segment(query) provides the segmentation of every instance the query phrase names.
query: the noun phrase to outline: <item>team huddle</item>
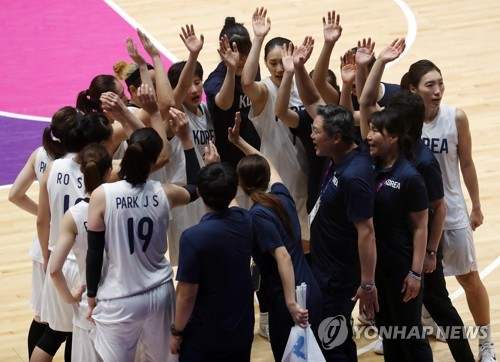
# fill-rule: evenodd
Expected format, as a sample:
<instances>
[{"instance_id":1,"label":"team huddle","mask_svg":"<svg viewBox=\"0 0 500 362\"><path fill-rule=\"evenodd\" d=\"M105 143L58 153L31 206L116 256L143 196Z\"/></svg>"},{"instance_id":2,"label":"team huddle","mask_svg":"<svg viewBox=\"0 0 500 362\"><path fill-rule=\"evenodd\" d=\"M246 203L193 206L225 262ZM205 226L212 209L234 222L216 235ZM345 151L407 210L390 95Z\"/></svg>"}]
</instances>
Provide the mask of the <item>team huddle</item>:
<instances>
[{"instance_id":1,"label":"team huddle","mask_svg":"<svg viewBox=\"0 0 500 362\"><path fill-rule=\"evenodd\" d=\"M321 329L322 321L338 317L350 323L354 306L359 303L359 321L377 327L381 335L377 351L388 361L433 361L433 355L424 327L432 324L436 335L446 341L455 361L475 361L463 322L447 294L445 276L455 276L464 289L471 314L479 330L479 361L496 361L491 331L488 294L479 276L472 233L483 221L467 116L462 110L441 103L445 87L440 69L428 59L414 62L398 84L382 83L384 67L404 53L405 38L395 39L375 56L375 43L368 37L340 57L341 86L329 68L331 54L342 33L339 15L332 11L323 18L324 43L313 71L305 69L314 48L314 39L307 36L299 46L280 36L264 42L272 26L265 7L256 9L252 16L253 39L243 24L228 16L219 36L220 64L203 82L203 69L197 59L205 41L190 24L182 28L181 38L188 51L187 61L176 63L166 70L158 50L146 35L137 30L142 47L152 61L148 63L130 37L125 43L132 62L118 61L112 68L115 75L97 75L77 97L76 106L65 106L55 112L43 135L43 146L35 150L13 184L8 199L37 217L37 234L29 254L33 261L31 305L36 313L27 336L30 361L51 361L64 341L66 361L249 361L254 337L254 292L259 302L259 335L269 339L275 361L290 360L285 351L292 326L311 327L325 361L357 361L357 351L352 328L347 328L346 340L332 348ZM303 283L307 285L306 305L297 304L295 289ZM40 184L38 203L25 194L34 180ZM461 175L473 205L470 215L461 190ZM261 80L259 60L262 48L269 76ZM421 333L381 333L395 327Z\"/></svg>"}]
</instances>

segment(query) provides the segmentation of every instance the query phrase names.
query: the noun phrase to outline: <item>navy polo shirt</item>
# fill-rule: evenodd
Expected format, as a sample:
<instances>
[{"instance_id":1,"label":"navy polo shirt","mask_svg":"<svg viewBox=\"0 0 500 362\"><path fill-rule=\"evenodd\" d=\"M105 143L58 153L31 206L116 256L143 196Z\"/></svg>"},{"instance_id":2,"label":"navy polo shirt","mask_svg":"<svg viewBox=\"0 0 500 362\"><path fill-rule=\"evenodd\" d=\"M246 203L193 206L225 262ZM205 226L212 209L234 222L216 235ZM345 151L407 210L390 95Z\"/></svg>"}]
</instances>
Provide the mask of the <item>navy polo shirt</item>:
<instances>
[{"instance_id":1,"label":"navy polo shirt","mask_svg":"<svg viewBox=\"0 0 500 362\"><path fill-rule=\"evenodd\" d=\"M358 234L353 222L370 219L373 215L373 207L374 195L372 162L368 152L366 144L363 143L344 156L338 164L333 166L326 178L327 182L322 188L321 205L311 225L311 249L313 266L323 274L329 276L334 283L342 283L346 280L353 281L359 280L360 276L358 245Z\"/></svg>"},{"instance_id":2,"label":"navy polo shirt","mask_svg":"<svg viewBox=\"0 0 500 362\"><path fill-rule=\"evenodd\" d=\"M216 144L219 153L221 157L221 161L231 163L235 169L239 161L244 155L238 148L228 141L227 133L228 127L234 127L235 112L240 112L242 121L241 124L240 135L250 144L256 149L260 149L260 138L252 122L249 120L248 115L251 105L250 99L244 94L241 84L241 76L235 76L235 84L233 104L228 110L223 110L218 107L215 102L215 97L219 92L223 84L227 71L227 67L222 61L213 72L208 77L203 85L207 100L208 107L213 120ZM255 81L260 81L260 72L257 72Z\"/></svg>"},{"instance_id":3,"label":"navy polo shirt","mask_svg":"<svg viewBox=\"0 0 500 362\"><path fill-rule=\"evenodd\" d=\"M253 337L254 315L253 296L254 292L250 272L250 259L254 240L253 235L252 217L249 211L237 207L233 207L220 211L216 211L205 214L201 219L200 223L187 229L182 233L180 241L179 264L176 279L181 282L198 284L198 291L194 308L190 319L185 329L185 338L195 339L200 347L209 351L231 349L235 345L248 342ZM224 343L220 343L220 337L224 335Z\"/></svg>"},{"instance_id":4,"label":"navy polo shirt","mask_svg":"<svg viewBox=\"0 0 500 362\"><path fill-rule=\"evenodd\" d=\"M411 268L413 256L413 228L410 217L410 212L419 212L428 208L428 198L424 179L410 161L401 154L392 167L377 170L375 185L376 189L375 202L374 221L377 249L377 267L389 267L393 266Z\"/></svg>"},{"instance_id":5,"label":"navy polo shirt","mask_svg":"<svg viewBox=\"0 0 500 362\"><path fill-rule=\"evenodd\" d=\"M415 159L414 164L418 171L423 177L427 189L429 202L435 201L444 197L444 191L440 166L433 153L423 142L420 138L414 145L413 152Z\"/></svg>"},{"instance_id":6,"label":"navy polo shirt","mask_svg":"<svg viewBox=\"0 0 500 362\"><path fill-rule=\"evenodd\" d=\"M295 284L299 285L304 281L308 286L308 295L312 291L319 291L313 278L302 249L301 236L301 230L296 208L295 203L286 186L281 183L276 183L272 185L270 193L280 199L287 212L290 224L295 237L290 236L277 214L267 207L260 204L254 204L250 210L253 220L256 242L254 248L253 256L256 263L262 276L266 281L264 285L270 298L277 297L283 294L283 288L276 260L269 252L284 245L291 257L295 276Z\"/></svg>"}]
</instances>

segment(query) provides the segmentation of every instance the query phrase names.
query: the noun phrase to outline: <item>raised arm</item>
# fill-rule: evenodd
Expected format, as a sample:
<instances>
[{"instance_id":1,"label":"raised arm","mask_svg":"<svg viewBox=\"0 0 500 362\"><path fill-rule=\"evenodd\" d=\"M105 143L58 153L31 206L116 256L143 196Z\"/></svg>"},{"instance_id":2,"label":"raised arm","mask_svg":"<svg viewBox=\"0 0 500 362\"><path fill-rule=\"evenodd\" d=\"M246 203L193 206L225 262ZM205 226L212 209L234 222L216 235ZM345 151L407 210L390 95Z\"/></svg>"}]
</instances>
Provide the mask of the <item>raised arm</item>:
<instances>
[{"instance_id":1,"label":"raised arm","mask_svg":"<svg viewBox=\"0 0 500 362\"><path fill-rule=\"evenodd\" d=\"M188 59L179 77L178 83L173 92L175 103L175 108L182 110L182 104L185 97L192 85L194 73L196 68L196 64L199 54L203 47L204 43L204 37L202 33L199 39L197 38L194 27L192 24L181 28L182 33L178 34L189 52Z\"/></svg>"},{"instance_id":2,"label":"raised arm","mask_svg":"<svg viewBox=\"0 0 500 362\"><path fill-rule=\"evenodd\" d=\"M289 108L290 95L292 86L294 72L293 57L293 50L294 46L291 42L290 44L283 44L281 51L284 72L281 85L278 90L275 107L275 115L290 128L297 128L299 124L299 118L298 114L290 109Z\"/></svg>"},{"instance_id":3,"label":"raised arm","mask_svg":"<svg viewBox=\"0 0 500 362\"><path fill-rule=\"evenodd\" d=\"M370 115L378 109L377 102L380 86L380 84L386 64L398 58L403 52L405 48L405 38L392 40L394 41L381 51L372 68L368 75L361 94L358 99L360 106L360 117L361 133L363 140L368 135L368 124Z\"/></svg>"},{"instance_id":4,"label":"raised arm","mask_svg":"<svg viewBox=\"0 0 500 362\"><path fill-rule=\"evenodd\" d=\"M152 168L153 171L162 167L169 161L169 151L166 128L165 123L159 111L158 104L154 95L153 89L149 86L142 83L137 92L138 99L141 103L144 110L149 114L151 126L160 136L163 143L163 147L154 166Z\"/></svg>"},{"instance_id":5,"label":"raised arm","mask_svg":"<svg viewBox=\"0 0 500 362\"><path fill-rule=\"evenodd\" d=\"M164 121L168 119L168 110L175 105L175 102L172 88L170 83L164 66L157 48L145 33L144 33L139 29L137 29L137 33L142 44L145 50L153 61L156 89L155 87L159 110Z\"/></svg>"},{"instance_id":6,"label":"raised arm","mask_svg":"<svg viewBox=\"0 0 500 362\"><path fill-rule=\"evenodd\" d=\"M234 99L235 81L237 65L238 65L240 56L238 50L237 45L234 41L230 46L228 36L224 35L219 42L219 49L217 50L227 69L223 84L215 97L215 102L218 107L223 110L227 110L232 106Z\"/></svg>"},{"instance_id":7,"label":"raised arm","mask_svg":"<svg viewBox=\"0 0 500 362\"><path fill-rule=\"evenodd\" d=\"M282 182L282 180L280 176L272 162L256 149L244 140L240 135L241 116L239 112L236 112L235 117L235 123L234 127L228 127L228 140L232 143L237 147L246 155L256 154L267 159L270 169L270 181L269 186L271 186L275 183Z\"/></svg>"},{"instance_id":8,"label":"raised arm","mask_svg":"<svg viewBox=\"0 0 500 362\"><path fill-rule=\"evenodd\" d=\"M340 24L340 14L336 14L335 10L327 13L327 18L323 17L323 24L324 42L323 47L317 61L313 74L313 81L315 85L325 102L331 104L338 104L339 97L338 92L327 82L327 73L329 66L331 54L336 43L340 37L342 32L342 28Z\"/></svg>"},{"instance_id":9,"label":"raised arm","mask_svg":"<svg viewBox=\"0 0 500 362\"><path fill-rule=\"evenodd\" d=\"M113 92L106 92L101 94L100 99L102 107L104 113L110 116L114 120L120 123L128 139L135 130L145 127L145 124L135 115L139 112L132 113L126 106L117 94ZM142 110L144 120L146 117L149 121L149 116L145 110ZM120 138L119 137L121 143L121 136Z\"/></svg>"},{"instance_id":10,"label":"raised arm","mask_svg":"<svg viewBox=\"0 0 500 362\"><path fill-rule=\"evenodd\" d=\"M360 117L354 110L353 104L352 102L351 91L355 83L356 71L355 56L352 50L348 50L340 59L341 65L341 71L342 85L340 99L339 104L345 107L352 113L355 119Z\"/></svg>"},{"instance_id":11,"label":"raised arm","mask_svg":"<svg viewBox=\"0 0 500 362\"><path fill-rule=\"evenodd\" d=\"M465 185L469 194L472 204L472 208L470 216L471 224L473 230L482 225L484 218L481 210L481 206L479 194L479 188L477 174L474 162L472 158L472 139L470 131L468 119L464 111L457 108L456 113L456 123L458 134L458 152L460 167Z\"/></svg>"},{"instance_id":12,"label":"raised arm","mask_svg":"<svg viewBox=\"0 0 500 362\"><path fill-rule=\"evenodd\" d=\"M35 166L36 156L39 150L38 147L30 156L28 160L16 178L9 192L8 200L20 208L36 216L38 212L38 204L27 195L27 191L36 179Z\"/></svg>"},{"instance_id":13,"label":"raised arm","mask_svg":"<svg viewBox=\"0 0 500 362\"><path fill-rule=\"evenodd\" d=\"M372 42L371 38L366 39L364 37L363 40L358 42L357 50L355 54L356 70L356 78L355 82L356 86L356 95L358 99L360 98L369 72L369 65L372 60L374 56L374 52L375 42Z\"/></svg>"},{"instance_id":14,"label":"raised arm","mask_svg":"<svg viewBox=\"0 0 500 362\"><path fill-rule=\"evenodd\" d=\"M265 37L269 32L271 28L271 22L270 18L266 17L268 11L262 7L255 10L252 17L252 24L254 35L254 37L251 48L242 72L241 79L242 88L244 92L252 102L252 107L255 115L258 115L263 109L267 101L268 95L268 90L266 86L260 82L256 82L255 80L259 67L259 58Z\"/></svg>"},{"instance_id":15,"label":"raised arm","mask_svg":"<svg viewBox=\"0 0 500 362\"><path fill-rule=\"evenodd\" d=\"M325 103L313 81L309 76L305 67L305 64L311 55L314 45L314 39L308 35L302 44L294 51L293 58L294 67L296 84L299 95L306 109L313 120L316 116L316 109L317 105L324 105Z\"/></svg>"}]
</instances>

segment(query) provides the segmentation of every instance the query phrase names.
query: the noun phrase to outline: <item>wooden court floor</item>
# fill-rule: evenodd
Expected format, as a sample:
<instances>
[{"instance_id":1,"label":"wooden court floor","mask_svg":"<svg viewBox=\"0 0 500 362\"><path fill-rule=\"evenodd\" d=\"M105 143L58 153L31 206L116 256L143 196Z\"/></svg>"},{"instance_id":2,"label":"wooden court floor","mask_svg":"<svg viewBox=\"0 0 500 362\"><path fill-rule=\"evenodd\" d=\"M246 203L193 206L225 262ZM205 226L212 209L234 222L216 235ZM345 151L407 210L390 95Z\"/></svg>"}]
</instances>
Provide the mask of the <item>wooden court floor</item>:
<instances>
[{"instance_id":1,"label":"wooden court floor","mask_svg":"<svg viewBox=\"0 0 500 362\"><path fill-rule=\"evenodd\" d=\"M496 61L500 52L500 2L493 0L474 1L470 0L445 0L438 2L426 0L386 0L374 2L365 0L314 1L267 1L268 14L272 21L272 29L268 37L285 36L298 44L306 34L316 38L316 48L307 66L312 68L322 45L322 18L328 10L337 10L341 15L343 33L333 53L330 67L338 74L338 58L346 49L355 45L358 39L371 36L376 42L376 54L395 37L407 36L409 46L402 59L385 72L384 81L399 82L400 77L414 61L424 58L434 61L442 70L446 87L444 102L459 107L467 113L473 138L473 155L478 173L482 206L485 222L474 234L480 270L486 274L483 279L490 296L491 320L494 339L500 345L500 272L497 267L500 254L498 239L500 228L500 185L495 180L500 177L500 148L497 135L500 131L500 97L499 86L500 76ZM35 230L35 218L18 209L7 201L8 188L0 188L0 361L27 361L26 337L32 315L29 305L31 263L27 256ZM265 4L252 1L197 1L175 2L156 0L117 0L116 5L129 15L179 60L187 58L187 53L178 35L181 26L193 22L197 31L205 35L205 45L199 59L207 76L218 62L217 38L226 16L234 16L251 30L251 15L255 7ZM448 278L448 289L454 298L454 304L467 325L473 324L464 294L460 294L457 282ZM251 361L272 361L269 343L256 334ZM435 361L452 361L446 344L431 340ZM360 361L382 361L381 357L369 350L359 356ZM368 346L373 340L357 340L358 350ZM36 200L38 188L35 184L29 192ZM477 354L477 342L471 341L472 350ZM267 74L262 62L261 67L263 75ZM60 353L55 360L62 361ZM403 10L406 4L407 16Z\"/></svg>"}]
</instances>

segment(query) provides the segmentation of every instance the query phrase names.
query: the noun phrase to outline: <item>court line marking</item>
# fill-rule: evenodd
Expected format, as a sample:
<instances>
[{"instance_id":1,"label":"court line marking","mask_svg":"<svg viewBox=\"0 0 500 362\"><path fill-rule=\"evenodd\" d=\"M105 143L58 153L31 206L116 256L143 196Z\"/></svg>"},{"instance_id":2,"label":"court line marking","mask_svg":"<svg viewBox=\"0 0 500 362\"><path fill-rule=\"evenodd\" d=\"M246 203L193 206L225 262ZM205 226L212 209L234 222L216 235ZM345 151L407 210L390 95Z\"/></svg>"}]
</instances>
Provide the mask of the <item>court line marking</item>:
<instances>
[{"instance_id":1,"label":"court line marking","mask_svg":"<svg viewBox=\"0 0 500 362\"><path fill-rule=\"evenodd\" d=\"M179 60L175 56L158 41L137 22L127 13L119 6L112 0L103 0L109 6L131 26L135 29L138 28L145 33L156 47L173 63L177 62Z\"/></svg>"},{"instance_id":2,"label":"court line marking","mask_svg":"<svg viewBox=\"0 0 500 362\"><path fill-rule=\"evenodd\" d=\"M21 120L35 121L46 122L50 122L52 118L48 117L36 116L22 114L0 111L0 116L3 116L9 118L13 118Z\"/></svg>"},{"instance_id":3,"label":"court line marking","mask_svg":"<svg viewBox=\"0 0 500 362\"><path fill-rule=\"evenodd\" d=\"M405 37L406 45L404 52L395 60L386 65L386 68L389 68L395 64L407 54L415 41L418 27L417 28L417 23L416 18L413 12L409 6L402 0L393 0L400 8L404 15L406 19L407 23L407 32Z\"/></svg>"}]
</instances>

